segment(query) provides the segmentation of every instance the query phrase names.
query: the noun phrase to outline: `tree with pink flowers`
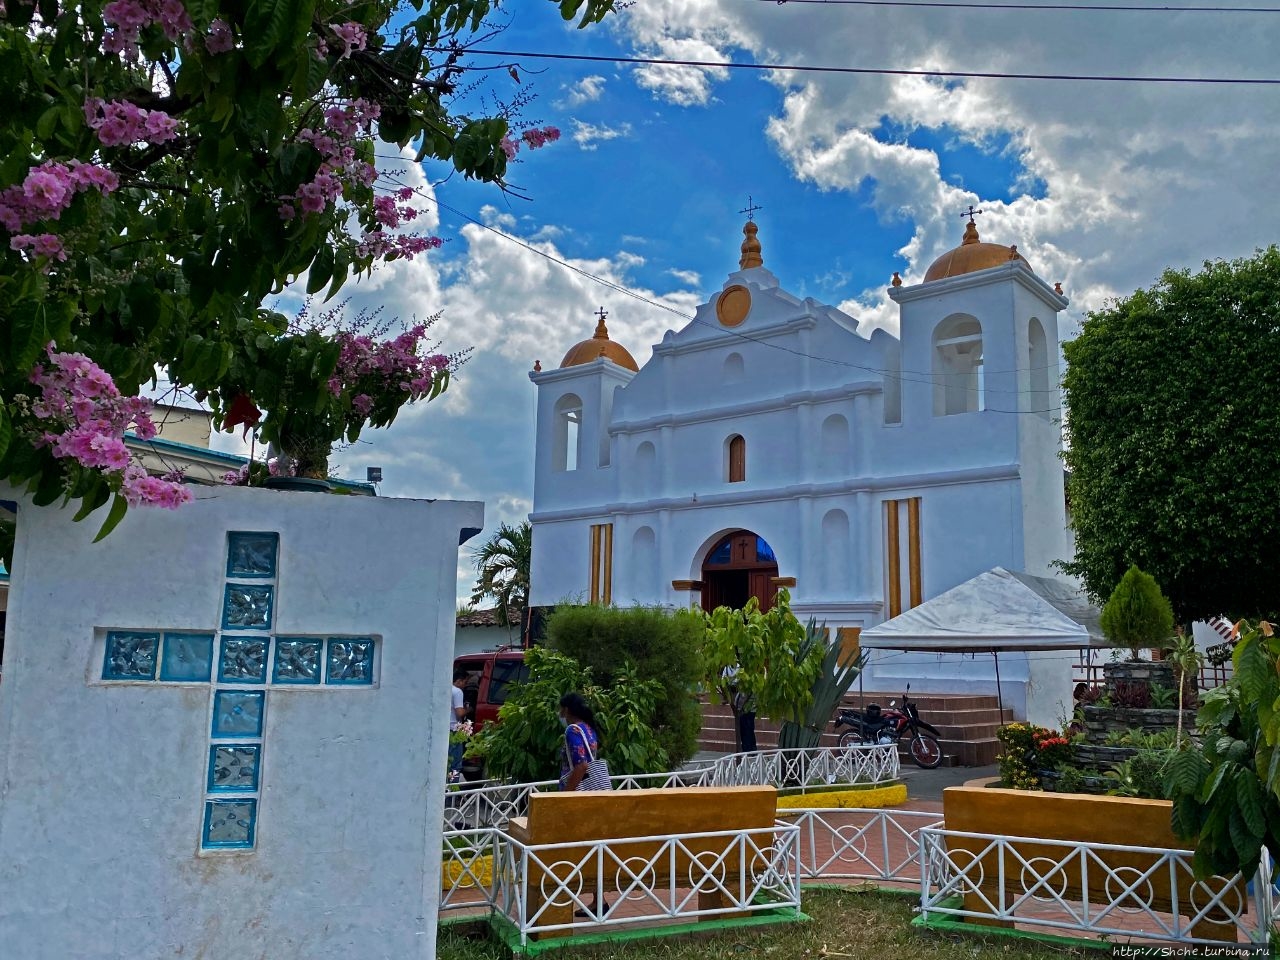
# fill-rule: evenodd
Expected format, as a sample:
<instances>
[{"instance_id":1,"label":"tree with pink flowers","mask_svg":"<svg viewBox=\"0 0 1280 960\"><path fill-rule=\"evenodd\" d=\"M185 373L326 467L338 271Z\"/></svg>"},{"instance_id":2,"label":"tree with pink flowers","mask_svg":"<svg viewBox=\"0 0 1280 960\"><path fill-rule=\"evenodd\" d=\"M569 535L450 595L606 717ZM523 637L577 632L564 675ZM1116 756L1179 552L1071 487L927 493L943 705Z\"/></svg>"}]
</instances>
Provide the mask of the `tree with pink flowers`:
<instances>
[{"instance_id":1,"label":"tree with pink flowers","mask_svg":"<svg viewBox=\"0 0 1280 960\"><path fill-rule=\"evenodd\" d=\"M0 477L29 488L38 504L78 499L84 515L112 500L108 529L131 504L178 505L185 494L172 479L146 477L128 461L123 432L145 437L154 429L137 394L159 371L224 415L251 409L280 432L296 407L313 404L366 345L323 331L296 337L287 318L263 305L304 274L308 292L333 296L347 280L387 261L423 255L441 242L413 229L419 212L411 189L381 181L374 163L379 144L415 147L417 160L447 165L462 176L501 185L518 150L538 148L559 136L555 128L519 125L501 105L474 117L459 97L466 81L468 46L485 37L495 0L117 0L59 4L50 0L0 0L0 80L6 95L0 115ZM344 389L340 392L344 437L395 415ZM614 0L552 0L560 16L586 27L612 11ZM400 404L433 395L448 385L443 366L404 380L411 388L385 394Z\"/></svg>"}]
</instances>

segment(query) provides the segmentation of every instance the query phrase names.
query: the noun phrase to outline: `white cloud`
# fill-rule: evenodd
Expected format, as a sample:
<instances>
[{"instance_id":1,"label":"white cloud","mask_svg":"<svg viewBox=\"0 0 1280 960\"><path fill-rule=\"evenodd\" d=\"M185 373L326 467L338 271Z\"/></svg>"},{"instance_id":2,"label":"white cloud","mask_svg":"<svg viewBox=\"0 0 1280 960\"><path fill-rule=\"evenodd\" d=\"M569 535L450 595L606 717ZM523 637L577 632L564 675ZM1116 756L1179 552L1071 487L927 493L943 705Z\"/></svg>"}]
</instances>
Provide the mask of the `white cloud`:
<instances>
[{"instance_id":1,"label":"white cloud","mask_svg":"<svg viewBox=\"0 0 1280 960\"><path fill-rule=\"evenodd\" d=\"M564 104L571 108L590 102L598 101L603 94L606 81L604 77L597 75L590 75L583 78L568 88L568 92L564 100Z\"/></svg>"},{"instance_id":2,"label":"white cloud","mask_svg":"<svg viewBox=\"0 0 1280 960\"><path fill-rule=\"evenodd\" d=\"M923 77L857 76L776 71L767 77L782 93L782 103L765 125L769 140L797 179L825 190L852 192L870 184L873 207L884 221L907 219L914 227L903 278L917 281L932 259L959 241L959 210L971 202L989 211L978 223L984 239L1016 244L1044 279L1063 282L1075 315L1154 280L1166 266L1195 267L1205 258L1244 256L1274 240L1280 205L1266 158L1280 152L1280 103L1265 88L972 79L946 82ZM1274 76L1274 50L1280 41L1280 17L1218 14L904 10L741 3L737 0L652 0L629 9L619 21L639 55L797 64L1032 73L1215 76ZM946 154L876 138L884 121L904 130L933 129L960 143L986 148L1002 141L1024 169L1023 185L1041 182L1044 196L980 195L952 184ZM636 77L659 101L708 104L725 72L646 66ZM876 286L855 299L859 313L887 323L885 288Z\"/></svg>"},{"instance_id":3,"label":"white cloud","mask_svg":"<svg viewBox=\"0 0 1280 960\"><path fill-rule=\"evenodd\" d=\"M570 121L574 127L572 138L582 150L593 151L597 149L600 142L623 138L629 138L632 133L632 127L630 123L623 123L616 127L611 127L607 125L597 125L584 122L575 118Z\"/></svg>"},{"instance_id":4,"label":"white cloud","mask_svg":"<svg viewBox=\"0 0 1280 960\"><path fill-rule=\"evenodd\" d=\"M667 274L673 277L683 285L696 288L701 285L701 278L698 272L690 270L684 270L672 268L667 271Z\"/></svg>"}]
</instances>

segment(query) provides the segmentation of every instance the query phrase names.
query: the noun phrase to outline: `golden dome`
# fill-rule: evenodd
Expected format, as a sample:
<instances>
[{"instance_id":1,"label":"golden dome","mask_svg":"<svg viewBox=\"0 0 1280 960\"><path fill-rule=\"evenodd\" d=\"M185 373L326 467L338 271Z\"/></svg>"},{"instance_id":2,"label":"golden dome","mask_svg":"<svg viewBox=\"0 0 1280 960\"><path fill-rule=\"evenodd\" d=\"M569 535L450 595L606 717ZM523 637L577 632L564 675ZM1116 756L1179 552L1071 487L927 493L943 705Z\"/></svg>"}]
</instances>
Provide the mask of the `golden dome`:
<instances>
[{"instance_id":1,"label":"golden dome","mask_svg":"<svg viewBox=\"0 0 1280 960\"><path fill-rule=\"evenodd\" d=\"M635 372L639 370L637 363L625 347L609 339L605 319L607 315L601 307L598 324L592 338L581 342L572 347L565 355L559 367L563 368L592 362L603 357L620 366Z\"/></svg>"},{"instance_id":2,"label":"golden dome","mask_svg":"<svg viewBox=\"0 0 1280 960\"><path fill-rule=\"evenodd\" d=\"M980 241L975 222L971 219L966 228L961 245L939 257L929 268L924 277L924 282L944 279L999 266L1012 260L1026 261L1017 251L1016 246L1005 246Z\"/></svg>"}]
</instances>

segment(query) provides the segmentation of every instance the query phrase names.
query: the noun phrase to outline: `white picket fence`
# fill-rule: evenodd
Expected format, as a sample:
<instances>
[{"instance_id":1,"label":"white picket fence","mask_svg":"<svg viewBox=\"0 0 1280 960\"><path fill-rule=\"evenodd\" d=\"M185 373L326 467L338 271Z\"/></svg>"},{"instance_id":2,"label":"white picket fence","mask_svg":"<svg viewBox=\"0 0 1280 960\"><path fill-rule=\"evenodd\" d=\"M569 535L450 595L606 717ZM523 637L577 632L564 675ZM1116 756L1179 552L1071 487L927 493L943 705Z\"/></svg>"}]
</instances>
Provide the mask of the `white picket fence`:
<instances>
[{"instance_id":1,"label":"white picket fence","mask_svg":"<svg viewBox=\"0 0 1280 960\"><path fill-rule=\"evenodd\" d=\"M1267 943L1276 914L1277 896L1271 863L1265 859L1249 891L1239 877L1195 880L1191 852L1160 848L993 835L925 827L920 834L921 913L966 919L986 918L1079 937L1166 941L1187 944L1260 943ZM1205 920L1220 924L1234 933L1210 939L1196 934L1193 928ZM1145 866L1113 866L1107 861L1132 856ZM994 863L999 875L989 878L984 871ZM969 908L959 898L967 895L978 902ZM1024 850L1033 843L1038 855L1028 856ZM1179 903L1179 889L1188 890L1187 900ZM1105 897L1099 903L1095 894L1100 885ZM1094 890L1094 901L1084 891Z\"/></svg>"},{"instance_id":2,"label":"white picket fence","mask_svg":"<svg viewBox=\"0 0 1280 960\"><path fill-rule=\"evenodd\" d=\"M767 785L804 791L838 785L879 785L897 780L901 771L896 745L853 745L845 747L813 748L762 751L746 754L734 754L696 764L678 772L612 776L613 789L707 787ZM490 781L452 786L445 793L444 824L446 831L504 825L511 818L527 814L529 794L558 790L557 781L515 784Z\"/></svg>"}]
</instances>

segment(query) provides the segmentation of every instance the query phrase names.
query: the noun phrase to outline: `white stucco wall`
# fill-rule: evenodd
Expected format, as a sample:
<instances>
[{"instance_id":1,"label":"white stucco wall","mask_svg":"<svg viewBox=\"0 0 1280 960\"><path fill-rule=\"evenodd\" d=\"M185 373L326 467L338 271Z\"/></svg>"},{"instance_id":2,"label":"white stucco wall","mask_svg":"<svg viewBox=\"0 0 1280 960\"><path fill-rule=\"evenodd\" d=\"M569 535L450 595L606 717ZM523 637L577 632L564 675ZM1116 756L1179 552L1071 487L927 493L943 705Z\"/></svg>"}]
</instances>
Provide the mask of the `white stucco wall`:
<instances>
[{"instance_id":1,"label":"white stucco wall","mask_svg":"<svg viewBox=\"0 0 1280 960\"><path fill-rule=\"evenodd\" d=\"M69 510L21 506L0 702L0 956L33 960L196 957L211 960L254 958L429 958L434 956L446 737L434 719L445 713L454 630L456 560L460 531L482 528L482 504L330 496L227 487L207 491L177 512L135 509L103 543L90 544L102 516L75 524ZM103 645L106 629L214 630L221 615L228 531L278 531L280 545L274 635L371 635L378 645L372 686L267 686L256 850L200 850L212 714L210 683L103 682Z\"/></svg>"}]
</instances>

